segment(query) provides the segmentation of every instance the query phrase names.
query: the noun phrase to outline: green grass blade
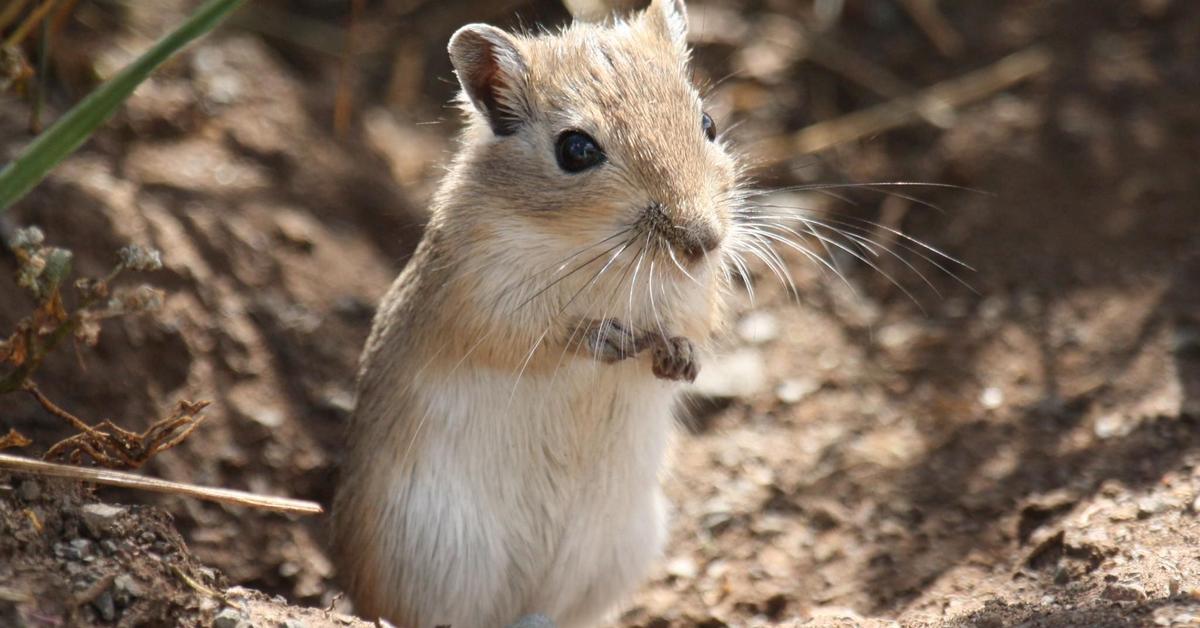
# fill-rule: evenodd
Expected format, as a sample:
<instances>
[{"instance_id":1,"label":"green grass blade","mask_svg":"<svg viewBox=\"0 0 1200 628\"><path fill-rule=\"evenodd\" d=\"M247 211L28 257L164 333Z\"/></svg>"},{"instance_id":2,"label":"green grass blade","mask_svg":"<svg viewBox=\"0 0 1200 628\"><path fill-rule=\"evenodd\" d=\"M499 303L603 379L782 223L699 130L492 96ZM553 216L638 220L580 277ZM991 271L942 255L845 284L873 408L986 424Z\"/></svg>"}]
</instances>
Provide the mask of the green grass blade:
<instances>
[{"instance_id":1,"label":"green grass blade","mask_svg":"<svg viewBox=\"0 0 1200 628\"><path fill-rule=\"evenodd\" d=\"M42 180L56 165L73 152L102 124L108 119L134 90L156 68L190 42L210 31L245 0L210 0L199 8L178 28L166 36L119 73L96 89L30 143L17 159L0 170L0 214Z\"/></svg>"}]
</instances>

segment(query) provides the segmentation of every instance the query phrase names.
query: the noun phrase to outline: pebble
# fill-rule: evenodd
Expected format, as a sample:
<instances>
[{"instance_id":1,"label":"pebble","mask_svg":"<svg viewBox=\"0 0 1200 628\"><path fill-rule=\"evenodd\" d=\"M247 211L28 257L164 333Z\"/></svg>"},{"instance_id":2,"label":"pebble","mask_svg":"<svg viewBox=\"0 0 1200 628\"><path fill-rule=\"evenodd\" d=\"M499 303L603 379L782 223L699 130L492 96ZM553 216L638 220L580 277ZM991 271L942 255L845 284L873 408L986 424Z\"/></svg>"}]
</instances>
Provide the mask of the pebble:
<instances>
[{"instance_id":1,"label":"pebble","mask_svg":"<svg viewBox=\"0 0 1200 628\"><path fill-rule=\"evenodd\" d=\"M750 344L762 344L770 342L778 337L779 327L776 317L770 313L762 311L753 311L742 317L736 325L736 332L743 341Z\"/></svg>"},{"instance_id":2,"label":"pebble","mask_svg":"<svg viewBox=\"0 0 1200 628\"><path fill-rule=\"evenodd\" d=\"M220 610L214 618L212 624L213 628L238 628L243 621L243 616L238 610L230 607L227 607Z\"/></svg>"},{"instance_id":3,"label":"pebble","mask_svg":"<svg viewBox=\"0 0 1200 628\"><path fill-rule=\"evenodd\" d=\"M81 514L86 527L93 536L101 536L110 529L117 519L126 512L126 508L102 503L85 504L81 509Z\"/></svg>"},{"instance_id":4,"label":"pebble","mask_svg":"<svg viewBox=\"0 0 1200 628\"><path fill-rule=\"evenodd\" d=\"M91 543L86 539L75 539L65 544L61 543L54 545L54 553L59 557L71 561L79 561L91 554Z\"/></svg>"},{"instance_id":5,"label":"pebble","mask_svg":"<svg viewBox=\"0 0 1200 628\"><path fill-rule=\"evenodd\" d=\"M1107 586L1102 595L1103 598L1111 601L1126 601L1135 602L1147 599L1147 595L1143 587L1137 584L1129 583L1112 583Z\"/></svg>"},{"instance_id":6,"label":"pebble","mask_svg":"<svg viewBox=\"0 0 1200 628\"><path fill-rule=\"evenodd\" d=\"M1127 421L1117 415L1105 415L1096 419L1094 426L1094 432L1097 437L1101 439L1105 439L1125 436L1131 433L1136 426L1133 421Z\"/></svg>"},{"instance_id":7,"label":"pebble","mask_svg":"<svg viewBox=\"0 0 1200 628\"><path fill-rule=\"evenodd\" d=\"M766 373L762 354L756 349L744 348L722 356L714 356L701 363L699 375L690 390L693 394L712 399L727 399L751 397L765 387Z\"/></svg>"},{"instance_id":8,"label":"pebble","mask_svg":"<svg viewBox=\"0 0 1200 628\"><path fill-rule=\"evenodd\" d=\"M1126 503L1116 507L1109 512L1109 520L1113 522L1130 521L1137 518L1138 509L1136 505L1131 503Z\"/></svg>"},{"instance_id":9,"label":"pebble","mask_svg":"<svg viewBox=\"0 0 1200 628\"><path fill-rule=\"evenodd\" d=\"M1144 518L1167 511L1171 508L1172 504L1160 496L1154 495L1149 495L1141 498L1137 501L1138 517Z\"/></svg>"},{"instance_id":10,"label":"pebble","mask_svg":"<svg viewBox=\"0 0 1200 628\"><path fill-rule=\"evenodd\" d=\"M126 601L140 597L144 594L141 587L130 574L121 574L116 577L113 582L113 588L116 598Z\"/></svg>"},{"instance_id":11,"label":"pebble","mask_svg":"<svg viewBox=\"0 0 1200 628\"><path fill-rule=\"evenodd\" d=\"M684 556L672 560L666 565L666 570L669 575L686 580L694 579L698 573L698 567L695 561L689 557Z\"/></svg>"},{"instance_id":12,"label":"pebble","mask_svg":"<svg viewBox=\"0 0 1200 628\"><path fill-rule=\"evenodd\" d=\"M1004 395L1000 388L994 387L986 387L981 393L979 399L980 403L985 409L994 410L1000 407L1004 401Z\"/></svg>"},{"instance_id":13,"label":"pebble","mask_svg":"<svg viewBox=\"0 0 1200 628\"><path fill-rule=\"evenodd\" d=\"M786 379L778 385L775 391L776 396L779 401L786 404L792 404L797 403L819 390L821 385L817 380L810 378L799 379Z\"/></svg>"},{"instance_id":14,"label":"pebble","mask_svg":"<svg viewBox=\"0 0 1200 628\"><path fill-rule=\"evenodd\" d=\"M285 619L278 623L280 628L303 628L304 624L297 620L288 618L290 619Z\"/></svg>"},{"instance_id":15,"label":"pebble","mask_svg":"<svg viewBox=\"0 0 1200 628\"><path fill-rule=\"evenodd\" d=\"M116 617L116 608L113 596L111 590L105 590L92 600L91 605L103 621L108 622L114 621Z\"/></svg>"}]
</instances>

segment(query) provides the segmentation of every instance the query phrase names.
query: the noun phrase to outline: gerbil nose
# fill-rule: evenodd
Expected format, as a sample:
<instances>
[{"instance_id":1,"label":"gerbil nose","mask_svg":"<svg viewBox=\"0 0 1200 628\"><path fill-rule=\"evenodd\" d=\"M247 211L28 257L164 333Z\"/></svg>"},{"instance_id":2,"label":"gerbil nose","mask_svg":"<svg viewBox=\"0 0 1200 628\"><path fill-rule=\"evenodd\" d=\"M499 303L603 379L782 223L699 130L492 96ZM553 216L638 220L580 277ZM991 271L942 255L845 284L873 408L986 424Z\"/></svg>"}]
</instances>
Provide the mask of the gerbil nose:
<instances>
[{"instance_id":1,"label":"gerbil nose","mask_svg":"<svg viewBox=\"0 0 1200 628\"><path fill-rule=\"evenodd\" d=\"M702 216L694 214L680 216L678 212L670 210L663 203L651 203L643 216L643 224L664 238L675 251L679 253L690 263L696 263L720 245L722 238L722 233L716 224Z\"/></svg>"},{"instance_id":2,"label":"gerbil nose","mask_svg":"<svg viewBox=\"0 0 1200 628\"><path fill-rule=\"evenodd\" d=\"M684 228L685 235L679 243L680 250L690 262L694 263L699 261L708 253L717 248L721 241L720 234L711 225L692 225Z\"/></svg>"}]
</instances>

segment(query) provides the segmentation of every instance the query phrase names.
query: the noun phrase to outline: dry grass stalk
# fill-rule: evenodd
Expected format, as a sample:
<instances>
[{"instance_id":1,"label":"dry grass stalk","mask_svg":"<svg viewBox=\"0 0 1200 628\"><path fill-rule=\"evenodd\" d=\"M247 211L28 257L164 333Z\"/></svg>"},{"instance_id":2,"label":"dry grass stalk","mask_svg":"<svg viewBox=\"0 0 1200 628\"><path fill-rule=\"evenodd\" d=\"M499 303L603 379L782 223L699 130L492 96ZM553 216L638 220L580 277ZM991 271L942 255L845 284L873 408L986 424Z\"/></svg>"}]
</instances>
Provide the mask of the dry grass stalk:
<instances>
[{"instance_id":1,"label":"dry grass stalk","mask_svg":"<svg viewBox=\"0 0 1200 628\"><path fill-rule=\"evenodd\" d=\"M213 488L146 477L130 473L98 468L79 467L48 462L0 453L0 469L48 477L62 478L168 494L179 495L233 505L286 513L311 515L323 513L322 507L315 502L282 497L266 496L231 489Z\"/></svg>"},{"instance_id":2,"label":"dry grass stalk","mask_svg":"<svg viewBox=\"0 0 1200 628\"><path fill-rule=\"evenodd\" d=\"M1008 56L989 66L934 85L910 96L897 98L879 105L811 125L797 132L790 137L774 138L764 141L750 152L760 156L762 165L778 164L799 155L809 154L835 146L881 133L913 122L923 117L923 113L958 108L997 93L1047 70L1053 61L1050 52L1041 46L1033 46Z\"/></svg>"}]
</instances>

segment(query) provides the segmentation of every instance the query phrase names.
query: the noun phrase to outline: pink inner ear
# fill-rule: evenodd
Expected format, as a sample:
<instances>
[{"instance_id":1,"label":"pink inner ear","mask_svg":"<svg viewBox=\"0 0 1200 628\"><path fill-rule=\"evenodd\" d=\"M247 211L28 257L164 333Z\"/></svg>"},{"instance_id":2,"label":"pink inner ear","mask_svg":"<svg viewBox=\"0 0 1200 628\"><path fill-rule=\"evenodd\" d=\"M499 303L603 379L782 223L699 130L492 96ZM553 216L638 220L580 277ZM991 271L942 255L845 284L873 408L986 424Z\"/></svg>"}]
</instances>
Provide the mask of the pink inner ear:
<instances>
[{"instance_id":1,"label":"pink inner ear","mask_svg":"<svg viewBox=\"0 0 1200 628\"><path fill-rule=\"evenodd\" d=\"M509 135L514 133L519 122L512 112L504 109L500 96L503 90L509 90L513 88L502 70L498 56L503 53L495 43L483 36L472 33L470 37L474 39L475 49L471 51L467 67L462 69L466 74L464 83L477 106L488 119L490 126L497 135Z\"/></svg>"}]
</instances>

